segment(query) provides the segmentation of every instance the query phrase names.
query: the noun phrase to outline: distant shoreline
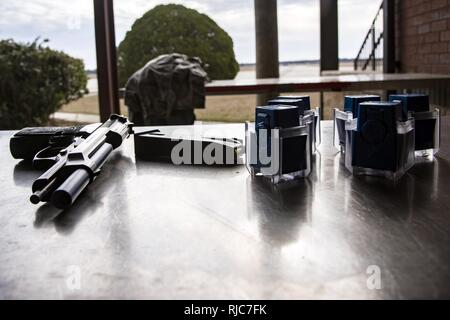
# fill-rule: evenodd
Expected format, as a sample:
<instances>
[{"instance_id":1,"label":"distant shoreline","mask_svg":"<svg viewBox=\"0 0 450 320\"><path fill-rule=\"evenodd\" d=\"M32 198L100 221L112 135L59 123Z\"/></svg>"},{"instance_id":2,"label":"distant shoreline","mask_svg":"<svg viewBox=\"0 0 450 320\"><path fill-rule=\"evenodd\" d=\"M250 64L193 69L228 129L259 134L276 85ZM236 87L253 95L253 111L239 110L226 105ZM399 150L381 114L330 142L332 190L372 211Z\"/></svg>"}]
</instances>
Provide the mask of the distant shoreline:
<instances>
[{"instance_id":1,"label":"distant shoreline","mask_svg":"<svg viewBox=\"0 0 450 320\"><path fill-rule=\"evenodd\" d=\"M301 76L303 77L320 75L320 64L318 60L311 60L307 61L300 61L280 62L280 78L293 78ZM247 64L241 64L240 69L235 78L236 80L251 79L256 78L256 65L251 63ZM88 88L91 95L95 95L98 91L97 76L96 71L91 70L88 74ZM353 61L349 59L341 59L339 69L344 72L349 72L353 70Z\"/></svg>"},{"instance_id":2,"label":"distant shoreline","mask_svg":"<svg viewBox=\"0 0 450 320\"><path fill-rule=\"evenodd\" d=\"M287 61L280 61L279 64L280 66L297 65L318 65L321 61L317 59L318 60L307 60ZM242 67L255 67L257 63L240 63L239 66ZM354 59L347 58L343 58L338 61L341 63L349 63L349 62L353 63ZM87 75L96 75L96 70L86 70Z\"/></svg>"},{"instance_id":3,"label":"distant shoreline","mask_svg":"<svg viewBox=\"0 0 450 320\"><path fill-rule=\"evenodd\" d=\"M319 64L320 62L320 60L318 59L316 60L305 60L285 61L281 61L280 60L279 65L290 65L309 64ZM347 58L346 58L339 59L339 62L341 63L352 62L353 64L354 59ZM256 66L256 63L240 63L239 65L244 67L247 66Z\"/></svg>"}]
</instances>

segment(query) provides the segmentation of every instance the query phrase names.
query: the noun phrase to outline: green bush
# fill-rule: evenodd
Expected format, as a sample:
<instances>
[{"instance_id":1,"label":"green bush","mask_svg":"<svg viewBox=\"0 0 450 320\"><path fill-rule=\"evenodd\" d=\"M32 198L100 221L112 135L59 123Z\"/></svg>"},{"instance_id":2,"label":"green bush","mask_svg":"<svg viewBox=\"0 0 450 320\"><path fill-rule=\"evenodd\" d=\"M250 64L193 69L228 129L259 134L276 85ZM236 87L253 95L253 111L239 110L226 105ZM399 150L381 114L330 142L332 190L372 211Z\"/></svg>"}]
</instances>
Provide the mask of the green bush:
<instances>
[{"instance_id":1,"label":"green bush","mask_svg":"<svg viewBox=\"0 0 450 320\"><path fill-rule=\"evenodd\" d=\"M50 115L56 111L63 105L82 96L86 92L87 76L84 69L84 64L82 60L73 58L62 52L50 49L35 41L31 43L17 43L12 40L1 40L0 45L0 129L15 129L27 126L37 126L46 124Z\"/></svg>"},{"instance_id":2,"label":"green bush","mask_svg":"<svg viewBox=\"0 0 450 320\"><path fill-rule=\"evenodd\" d=\"M187 8L181 5L170 4L157 6L135 21L131 29L120 44L118 50L119 85L124 86L127 80L131 75L142 67L150 60L162 54L177 53L200 57L205 65L210 79L233 79L239 70L239 66L235 58L233 47L233 42L230 36L206 15L200 13L195 10Z\"/></svg>"}]
</instances>

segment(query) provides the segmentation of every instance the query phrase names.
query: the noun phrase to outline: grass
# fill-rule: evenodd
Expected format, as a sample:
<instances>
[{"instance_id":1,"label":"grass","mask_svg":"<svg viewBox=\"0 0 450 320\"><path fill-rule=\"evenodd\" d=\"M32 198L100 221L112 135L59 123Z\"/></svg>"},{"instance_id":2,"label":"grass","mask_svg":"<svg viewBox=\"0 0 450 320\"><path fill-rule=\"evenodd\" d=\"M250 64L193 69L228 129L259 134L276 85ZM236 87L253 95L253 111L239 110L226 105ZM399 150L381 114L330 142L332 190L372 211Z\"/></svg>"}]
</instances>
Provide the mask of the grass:
<instances>
[{"instance_id":1,"label":"grass","mask_svg":"<svg viewBox=\"0 0 450 320\"><path fill-rule=\"evenodd\" d=\"M195 109L196 119L202 121L219 122L239 123L247 121L254 121L254 114L256 103L256 95L238 95L234 96L206 96L206 107L203 109ZM99 114L98 101L98 96L87 96L62 107L61 112L95 114ZM324 119L329 121L332 117L332 109L338 107L342 108L344 97L346 95L362 94L359 92L329 92L324 94ZM310 94L312 106L316 107L320 105L320 93ZM121 113L127 116L128 112L123 100L121 100ZM381 95L382 93L377 91L365 93L377 94ZM302 93L289 93L289 95L302 95ZM447 114L447 110L441 109L443 115Z\"/></svg>"},{"instance_id":2,"label":"grass","mask_svg":"<svg viewBox=\"0 0 450 320\"><path fill-rule=\"evenodd\" d=\"M242 122L254 120L254 112L256 104L256 95L237 95L233 96L206 96L206 107L203 109L195 109L197 120L205 121L226 122ZM93 114L99 114L98 96L87 96L62 107L61 112ZM325 93L325 119L331 119L332 109L341 105L344 97L347 93L339 92L333 93ZM314 107L319 106L320 102L320 93L311 93L311 102ZM127 115L128 112L123 100L121 100L121 113ZM290 95L300 95L303 93L290 93Z\"/></svg>"},{"instance_id":3,"label":"grass","mask_svg":"<svg viewBox=\"0 0 450 320\"><path fill-rule=\"evenodd\" d=\"M98 99L98 95L89 95L91 96L86 96L82 98L63 106L59 111L62 112L78 113L87 114L99 114ZM121 106L121 113L127 114L127 110L124 104L122 99L120 102Z\"/></svg>"}]
</instances>

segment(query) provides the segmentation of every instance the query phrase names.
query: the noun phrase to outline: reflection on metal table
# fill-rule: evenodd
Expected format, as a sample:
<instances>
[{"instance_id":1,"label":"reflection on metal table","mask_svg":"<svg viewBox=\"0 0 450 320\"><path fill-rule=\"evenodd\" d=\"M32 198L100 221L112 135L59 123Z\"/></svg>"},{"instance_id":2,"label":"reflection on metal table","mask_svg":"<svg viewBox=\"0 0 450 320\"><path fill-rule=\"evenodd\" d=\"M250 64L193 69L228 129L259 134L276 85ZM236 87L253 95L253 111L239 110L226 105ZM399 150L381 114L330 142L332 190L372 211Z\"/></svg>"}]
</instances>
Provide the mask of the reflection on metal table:
<instances>
[{"instance_id":1,"label":"reflection on metal table","mask_svg":"<svg viewBox=\"0 0 450 320\"><path fill-rule=\"evenodd\" d=\"M9 156L8 145L12 132L3 131L0 135L1 158L0 269L0 298L57 298L267 299L424 298L450 298L450 165L450 119L443 118L442 151L434 162L418 164L397 184L379 178L353 177L346 171L340 155L332 146L332 122L323 122L323 141L315 160L315 166L311 178L274 187L250 176L243 165L230 168L216 167L184 166L135 161L132 138L128 139L105 166L103 172L69 210L62 213L48 206L37 207L28 202L32 181L41 174L19 163ZM209 128L228 130L239 138L244 136L244 124L214 125Z\"/></svg>"}]
</instances>

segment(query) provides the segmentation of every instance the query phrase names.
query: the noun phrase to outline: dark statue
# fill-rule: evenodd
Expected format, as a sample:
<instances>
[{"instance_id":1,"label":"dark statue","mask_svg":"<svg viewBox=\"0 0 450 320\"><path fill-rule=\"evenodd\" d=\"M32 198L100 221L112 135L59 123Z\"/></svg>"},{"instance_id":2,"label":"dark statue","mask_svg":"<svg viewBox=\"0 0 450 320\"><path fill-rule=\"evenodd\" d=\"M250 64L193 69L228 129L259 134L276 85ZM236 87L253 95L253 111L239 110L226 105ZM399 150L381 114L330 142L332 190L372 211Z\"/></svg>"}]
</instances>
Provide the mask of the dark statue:
<instances>
[{"instance_id":1,"label":"dark statue","mask_svg":"<svg viewBox=\"0 0 450 320\"><path fill-rule=\"evenodd\" d=\"M129 79L126 85L125 98L125 103L128 107L130 120L136 125L140 126L145 125L182 125L193 124L195 120L194 108L204 108L205 104L205 90L204 86L207 79L207 74L203 67L202 61L198 58L191 58L185 55L175 53L160 56L150 61L142 68L133 74Z\"/></svg>"}]
</instances>

